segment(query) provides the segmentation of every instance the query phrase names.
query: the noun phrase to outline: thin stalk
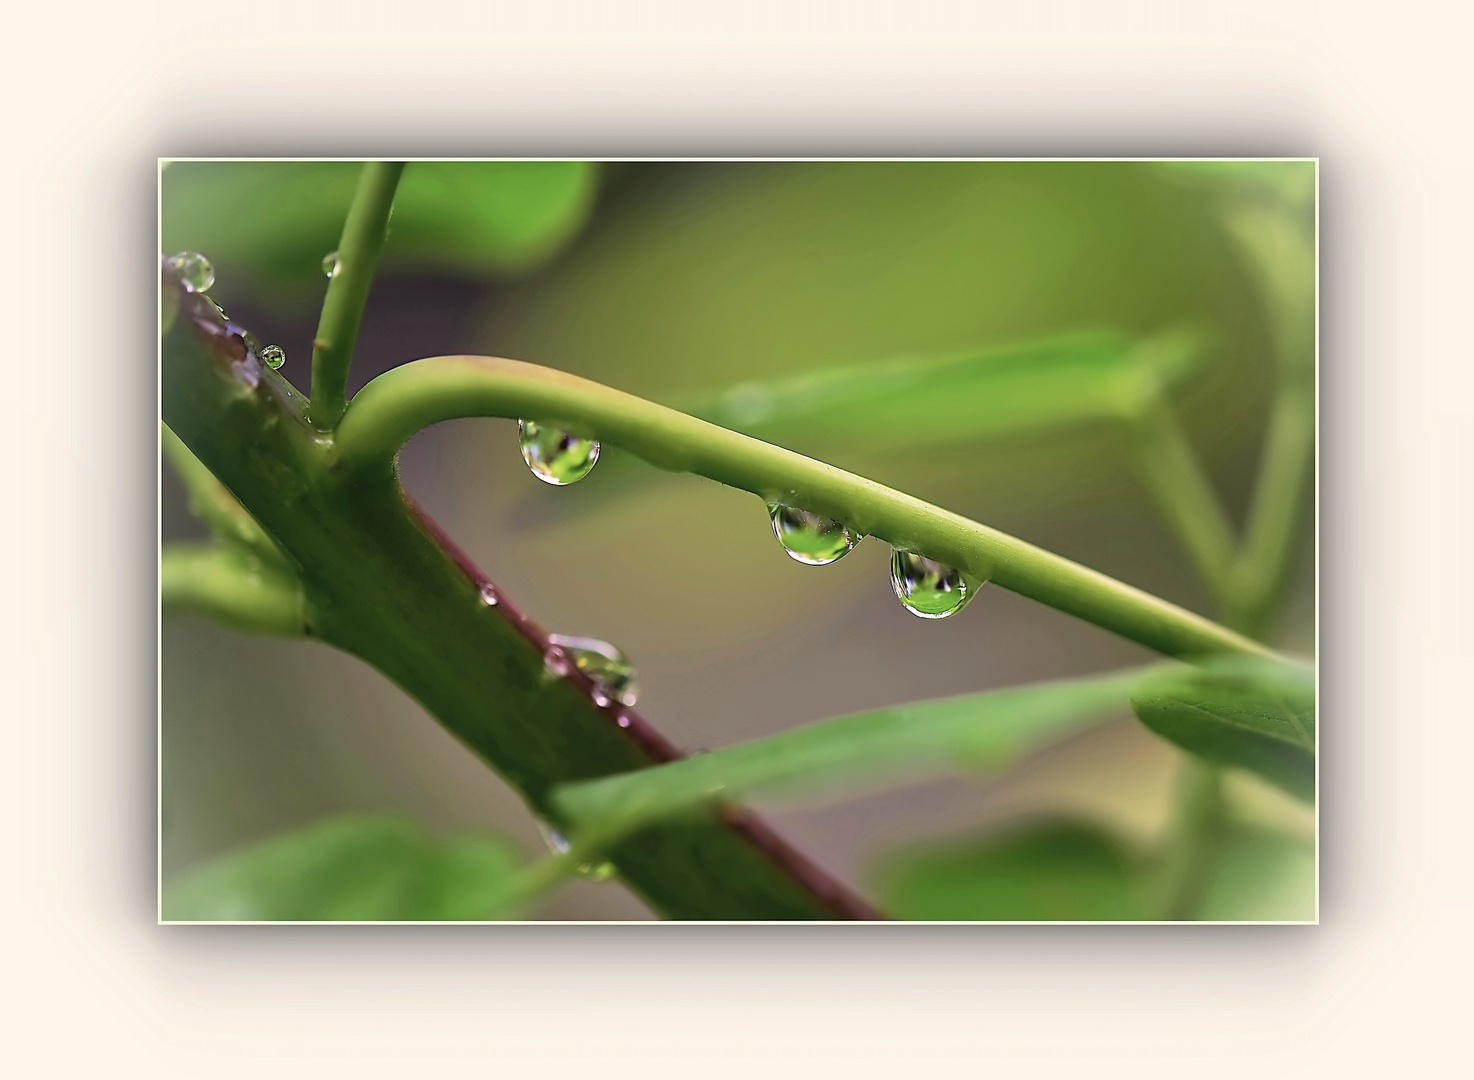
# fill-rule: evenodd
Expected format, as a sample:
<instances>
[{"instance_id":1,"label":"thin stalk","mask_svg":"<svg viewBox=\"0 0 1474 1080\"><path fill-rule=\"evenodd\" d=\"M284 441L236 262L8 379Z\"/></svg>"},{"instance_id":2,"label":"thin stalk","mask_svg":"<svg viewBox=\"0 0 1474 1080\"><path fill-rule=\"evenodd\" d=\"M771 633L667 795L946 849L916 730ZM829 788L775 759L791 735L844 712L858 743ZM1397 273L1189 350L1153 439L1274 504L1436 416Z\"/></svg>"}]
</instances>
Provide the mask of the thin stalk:
<instances>
[{"instance_id":1,"label":"thin stalk","mask_svg":"<svg viewBox=\"0 0 1474 1080\"><path fill-rule=\"evenodd\" d=\"M338 428L329 466L349 484L361 476L391 472L398 449L419 429L453 418L479 416L534 419L620 446L661 469L690 472L757 495L767 502L785 502L829 516L900 548L911 549L1169 655L1186 659L1218 654L1271 655L1263 646L1194 613L1004 533L824 463L578 377L523 362L490 357L452 356L415 361L376 378L357 395Z\"/></svg>"},{"instance_id":2,"label":"thin stalk","mask_svg":"<svg viewBox=\"0 0 1474 1080\"><path fill-rule=\"evenodd\" d=\"M1185 754L1176 794L1175 825L1162 858L1157 897L1161 918L1168 920L1192 920L1201 908L1209 877L1218 858L1224 808L1221 769Z\"/></svg>"},{"instance_id":3,"label":"thin stalk","mask_svg":"<svg viewBox=\"0 0 1474 1080\"><path fill-rule=\"evenodd\" d=\"M1158 503L1158 508L1191 559L1199 575L1221 608L1230 607L1233 585L1230 575L1236 547L1233 527L1169 403L1156 394L1131 417L1128 427L1140 475Z\"/></svg>"},{"instance_id":4,"label":"thin stalk","mask_svg":"<svg viewBox=\"0 0 1474 1080\"><path fill-rule=\"evenodd\" d=\"M1288 382L1277 395L1247 525L1245 539L1232 570L1233 602L1228 617L1248 633L1259 636L1271 618L1287 573L1299 523L1305 487L1309 481L1314 454L1314 415L1309 390L1296 382Z\"/></svg>"},{"instance_id":5,"label":"thin stalk","mask_svg":"<svg viewBox=\"0 0 1474 1080\"><path fill-rule=\"evenodd\" d=\"M206 524L219 539L250 552L263 562L286 570L286 558L280 549L242 505L194 455L166 424L161 424L161 447L164 455L186 491L191 511Z\"/></svg>"},{"instance_id":6,"label":"thin stalk","mask_svg":"<svg viewBox=\"0 0 1474 1080\"><path fill-rule=\"evenodd\" d=\"M166 547L160 555L161 610L165 616L192 614L203 616L239 632L297 638L304 634L303 597L300 588L293 580L243 552L218 545L177 544Z\"/></svg>"},{"instance_id":7,"label":"thin stalk","mask_svg":"<svg viewBox=\"0 0 1474 1080\"><path fill-rule=\"evenodd\" d=\"M337 266L328 287L313 348L310 416L317 427L330 430L341 419L346 403L346 383L359 325L387 228L397 186L405 166L403 162L366 162L346 219L337 254Z\"/></svg>"}]
</instances>

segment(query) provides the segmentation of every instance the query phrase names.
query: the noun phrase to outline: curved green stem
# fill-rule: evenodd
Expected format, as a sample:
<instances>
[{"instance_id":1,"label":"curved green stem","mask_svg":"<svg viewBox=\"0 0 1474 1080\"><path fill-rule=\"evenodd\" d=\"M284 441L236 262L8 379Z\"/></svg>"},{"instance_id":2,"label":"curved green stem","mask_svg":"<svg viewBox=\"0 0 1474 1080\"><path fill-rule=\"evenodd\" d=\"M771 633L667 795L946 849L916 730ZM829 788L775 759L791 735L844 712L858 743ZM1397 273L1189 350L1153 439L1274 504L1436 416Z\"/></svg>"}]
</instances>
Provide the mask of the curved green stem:
<instances>
[{"instance_id":1,"label":"curved green stem","mask_svg":"<svg viewBox=\"0 0 1474 1080\"><path fill-rule=\"evenodd\" d=\"M397 185L404 168L404 162L366 162L344 225L338 251L337 267L329 284L313 346L311 390L311 418L316 426L326 429L333 427L344 413L347 377L359 324L385 235Z\"/></svg>"},{"instance_id":2,"label":"curved green stem","mask_svg":"<svg viewBox=\"0 0 1474 1080\"><path fill-rule=\"evenodd\" d=\"M357 395L338 426L333 453L335 468L346 473L391 471L397 450L419 429L448 419L476 416L534 419L625 448L658 468L694 473L758 495L767 502L784 502L832 517L900 548L914 550L1172 656L1186 658L1225 653L1267 655L1265 647L1193 613L1016 538L832 466L573 375L514 360L451 355L405 364L375 379Z\"/></svg>"},{"instance_id":3,"label":"curved green stem","mask_svg":"<svg viewBox=\"0 0 1474 1080\"><path fill-rule=\"evenodd\" d=\"M304 635L303 596L295 581L244 553L224 547L212 545L179 544L166 547L161 554L160 579L162 612L166 617L189 614L201 615L239 632L284 637L300 637Z\"/></svg>"}]
</instances>

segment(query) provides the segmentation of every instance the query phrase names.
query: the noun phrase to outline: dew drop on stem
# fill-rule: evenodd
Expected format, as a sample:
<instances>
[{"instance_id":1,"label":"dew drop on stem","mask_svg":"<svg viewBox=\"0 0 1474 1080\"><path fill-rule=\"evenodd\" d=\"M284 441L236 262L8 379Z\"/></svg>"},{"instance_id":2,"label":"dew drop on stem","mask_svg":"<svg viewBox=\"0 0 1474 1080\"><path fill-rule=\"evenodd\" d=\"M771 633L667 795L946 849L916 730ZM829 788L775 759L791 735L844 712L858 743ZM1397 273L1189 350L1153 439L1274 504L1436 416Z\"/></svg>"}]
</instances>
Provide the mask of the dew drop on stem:
<instances>
[{"instance_id":1,"label":"dew drop on stem","mask_svg":"<svg viewBox=\"0 0 1474 1080\"><path fill-rule=\"evenodd\" d=\"M826 565L837 561L854 548L861 538L859 534L842 523L812 512L781 504L770 504L769 511L775 535L789 556L796 561L808 565Z\"/></svg>"},{"instance_id":2,"label":"dew drop on stem","mask_svg":"<svg viewBox=\"0 0 1474 1080\"><path fill-rule=\"evenodd\" d=\"M599 882L607 880L616 872L611 862L603 860L580 863L574 871L580 877ZM559 856L566 854L570 849L570 843L561 833L540 820L536 824L552 855Z\"/></svg>"},{"instance_id":3,"label":"dew drop on stem","mask_svg":"<svg viewBox=\"0 0 1474 1080\"><path fill-rule=\"evenodd\" d=\"M547 483L557 486L572 484L587 475L598 460L601 445L596 441L581 438L565 431L530 420L519 420L521 454L534 476Z\"/></svg>"},{"instance_id":4,"label":"dew drop on stem","mask_svg":"<svg viewBox=\"0 0 1474 1080\"><path fill-rule=\"evenodd\" d=\"M261 360L273 369L279 369L284 365L286 357L284 349L280 346L273 344L265 347L258 354Z\"/></svg>"},{"instance_id":5,"label":"dew drop on stem","mask_svg":"<svg viewBox=\"0 0 1474 1080\"><path fill-rule=\"evenodd\" d=\"M207 258L199 253L186 251L175 254L169 258L169 262L179 280L186 290L192 293L203 293L212 287L216 280L213 266Z\"/></svg>"},{"instance_id":6,"label":"dew drop on stem","mask_svg":"<svg viewBox=\"0 0 1474 1080\"><path fill-rule=\"evenodd\" d=\"M321 264L322 271L326 277L330 279L336 276L340 268L340 260L338 250L333 250L323 257Z\"/></svg>"},{"instance_id":7,"label":"dew drop on stem","mask_svg":"<svg viewBox=\"0 0 1474 1080\"><path fill-rule=\"evenodd\" d=\"M905 607L920 618L941 619L956 613L970 600L977 588L958 569L912 552L892 549L891 580L894 591Z\"/></svg>"},{"instance_id":8,"label":"dew drop on stem","mask_svg":"<svg viewBox=\"0 0 1474 1080\"><path fill-rule=\"evenodd\" d=\"M634 706L638 697L637 671L620 650L607 642L587 637L551 634L549 638L550 645L560 650L594 683L594 699L602 708L616 701L626 706Z\"/></svg>"}]
</instances>

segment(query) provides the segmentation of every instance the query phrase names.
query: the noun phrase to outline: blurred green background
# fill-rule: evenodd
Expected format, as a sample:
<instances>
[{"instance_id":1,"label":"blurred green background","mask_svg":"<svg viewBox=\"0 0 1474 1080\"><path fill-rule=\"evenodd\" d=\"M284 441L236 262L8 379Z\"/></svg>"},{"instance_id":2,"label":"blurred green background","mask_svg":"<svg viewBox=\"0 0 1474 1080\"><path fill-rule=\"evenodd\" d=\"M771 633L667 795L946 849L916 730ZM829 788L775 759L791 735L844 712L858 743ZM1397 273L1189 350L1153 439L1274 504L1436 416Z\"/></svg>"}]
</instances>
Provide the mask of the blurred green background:
<instances>
[{"instance_id":1,"label":"blurred green background","mask_svg":"<svg viewBox=\"0 0 1474 1080\"><path fill-rule=\"evenodd\" d=\"M411 163L360 336L350 391L384 369L424 356L460 352L498 354L558 367L676 407L713 402L731 387L843 365L942 355L1078 331L1108 331L1133 339L1187 323L1211 335L1207 361L1172 390L1182 421L1232 514L1242 514L1257 464L1275 372L1271 318L1250 268L1224 227L1224 181L1212 172L1145 163L535 163ZM640 668L641 711L685 748L711 748L855 710L1124 666L1150 658L1140 647L994 587L948 621L926 623L904 612L889 588L887 547L872 539L830 568L802 567L782 555L758 499L693 477L664 475L609 448L589 479L563 491L538 483L520 461L514 423L466 419L420 433L402 456L403 484L512 597L548 630L614 641ZM163 868L165 880L224 851L342 811L401 811L436 835L495 829L537 852L543 843L521 800L392 685L356 661L320 646L242 638L192 618L163 627ZM1208 597L1136 479L1119 430L1100 422L983 436L882 429L862 423L784 428L782 443L1022 537L1210 616ZM1020 822L1063 815L1080 823L1057 838L1068 859L1081 829L1108 829L1128 859L1166 829L1181 754L1127 715L1038 755L1008 775L936 780L834 805L764 807L785 834L821 863L867 893L915 844L930 849L980 835L1005 846ZM325 254L333 249L358 171L355 163L176 163L161 173L164 251L201 250L218 270L212 297L260 338L286 347L285 374L305 392ZM1271 831L1244 830L1225 857L1206 910L1214 917L1308 917L1312 911L1313 812L1245 774L1227 784L1236 814ZM1274 643L1304 656L1314 651L1313 550L1306 527ZM650 918L647 908L617 883L577 882L538 913L546 918ZM172 476L164 475L163 539L203 536ZM1085 854L1078 879L1109 894L1114 864Z\"/></svg>"}]
</instances>

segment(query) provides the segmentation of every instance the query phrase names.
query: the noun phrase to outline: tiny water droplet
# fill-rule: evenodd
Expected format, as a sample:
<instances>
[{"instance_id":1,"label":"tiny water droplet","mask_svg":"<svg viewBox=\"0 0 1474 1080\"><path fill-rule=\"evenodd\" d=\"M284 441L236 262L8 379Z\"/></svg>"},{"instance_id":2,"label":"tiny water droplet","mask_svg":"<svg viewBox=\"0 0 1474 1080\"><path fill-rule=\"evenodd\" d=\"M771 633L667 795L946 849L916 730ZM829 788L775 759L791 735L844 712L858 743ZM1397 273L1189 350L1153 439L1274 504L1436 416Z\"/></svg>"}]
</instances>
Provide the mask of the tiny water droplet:
<instances>
[{"instance_id":1,"label":"tiny water droplet","mask_svg":"<svg viewBox=\"0 0 1474 1080\"><path fill-rule=\"evenodd\" d=\"M564 431L527 420L519 420L521 453L528 466L537 478L555 486L563 486L574 483L587 475L597 461L600 453L600 443L581 438Z\"/></svg>"},{"instance_id":2,"label":"tiny water droplet","mask_svg":"<svg viewBox=\"0 0 1474 1080\"><path fill-rule=\"evenodd\" d=\"M905 607L914 614L924 619L941 619L956 613L970 600L976 587L955 568L911 552L892 549L891 579L894 591Z\"/></svg>"},{"instance_id":3,"label":"tiny water droplet","mask_svg":"<svg viewBox=\"0 0 1474 1080\"><path fill-rule=\"evenodd\" d=\"M497 606L499 602L499 598L493 586L489 583L481 586L479 592L480 599L486 606L493 607Z\"/></svg>"},{"instance_id":4,"label":"tiny water droplet","mask_svg":"<svg viewBox=\"0 0 1474 1080\"><path fill-rule=\"evenodd\" d=\"M544 822L539 820L537 824L538 829L549 849L555 856L564 854L570 849L570 844L561 833Z\"/></svg>"},{"instance_id":5,"label":"tiny water droplet","mask_svg":"<svg viewBox=\"0 0 1474 1080\"><path fill-rule=\"evenodd\" d=\"M809 565L826 565L837 561L854 548L861 538L859 534L842 523L815 513L780 504L770 504L769 510L774 532L787 554L796 561Z\"/></svg>"},{"instance_id":6,"label":"tiny water droplet","mask_svg":"<svg viewBox=\"0 0 1474 1080\"><path fill-rule=\"evenodd\" d=\"M562 648L553 645L544 654L545 668L553 675L560 678L567 675L570 670L570 663L567 655Z\"/></svg>"},{"instance_id":7,"label":"tiny water droplet","mask_svg":"<svg viewBox=\"0 0 1474 1080\"><path fill-rule=\"evenodd\" d=\"M321 264L321 268L325 276L330 279L336 276L340 268L339 252L335 249L323 257Z\"/></svg>"},{"instance_id":8,"label":"tiny water droplet","mask_svg":"<svg viewBox=\"0 0 1474 1080\"><path fill-rule=\"evenodd\" d=\"M199 253L186 251L171 256L169 262L176 275L187 291L194 293L203 293L213 286L215 279L214 267L209 260Z\"/></svg>"},{"instance_id":9,"label":"tiny water droplet","mask_svg":"<svg viewBox=\"0 0 1474 1080\"><path fill-rule=\"evenodd\" d=\"M580 863L574 872L580 877L598 882L608 880L615 872L613 865L609 861L602 860L595 862ZM539 820L537 826L549 849L555 855L560 856L567 853L571 846L568 840L557 830Z\"/></svg>"},{"instance_id":10,"label":"tiny water droplet","mask_svg":"<svg viewBox=\"0 0 1474 1080\"><path fill-rule=\"evenodd\" d=\"M593 638L551 634L549 640L550 644L566 653L576 667L590 678L595 685L594 699L602 708L616 701L627 706L635 705L639 689L636 680L637 671L621 651L609 643Z\"/></svg>"},{"instance_id":11,"label":"tiny water droplet","mask_svg":"<svg viewBox=\"0 0 1474 1080\"><path fill-rule=\"evenodd\" d=\"M628 714L622 712L618 714L617 723L620 728L627 728L631 725L631 720Z\"/></svg>"},{"instance_id":12,"label":"tiny water droplet","mask_svg":"<svg viewBox=\"0 0 1474 1080\"><path fill-rule=\"evenodd\" d=\"M282 367L286 358L284 350L281 346L273 344L267 346L260 351L259 358L271 368L278 369Z\"/></svg>"}]
</instances>

